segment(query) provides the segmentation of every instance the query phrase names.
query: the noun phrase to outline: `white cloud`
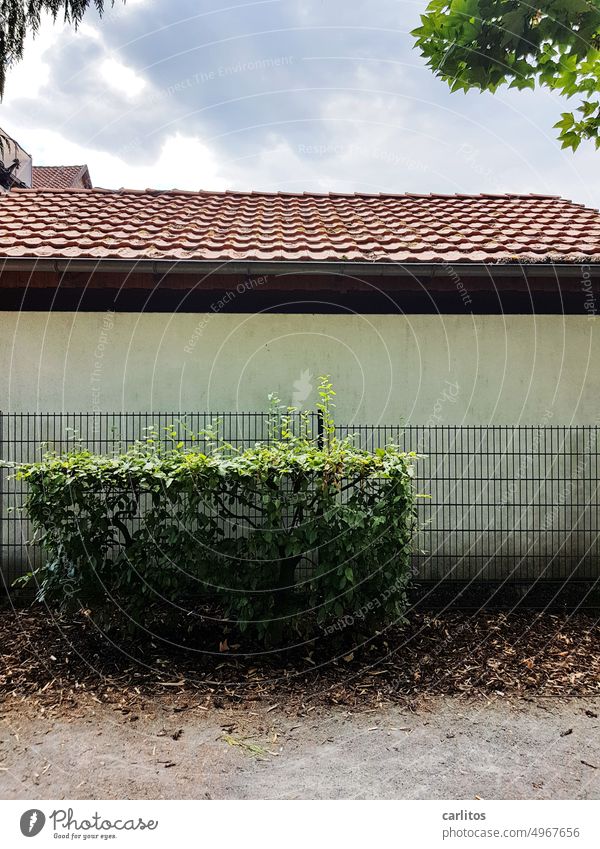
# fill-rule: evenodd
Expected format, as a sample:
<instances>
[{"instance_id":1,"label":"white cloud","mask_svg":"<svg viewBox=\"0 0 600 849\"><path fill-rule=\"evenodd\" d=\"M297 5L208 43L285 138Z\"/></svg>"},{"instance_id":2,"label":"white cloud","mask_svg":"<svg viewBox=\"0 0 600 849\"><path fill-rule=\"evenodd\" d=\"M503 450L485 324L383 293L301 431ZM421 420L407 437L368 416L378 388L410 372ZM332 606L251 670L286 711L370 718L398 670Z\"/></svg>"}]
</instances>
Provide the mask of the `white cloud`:
<instances>
[{"instance_id":1,"label":"white cloud","mask_svg":"<svg viewBox=\"0 0 600 849\"><path fill-rule=\"evenodd\" d=\"M45 20L38 38L28 40L23 61L10 70L1 124L41 164L88 163L95 184L110 187L232 188L266 190L462 192L509 191L558 193L597 206L600 196L599 154L584 144L576 154L560 151L552 126L563 106L561 99L544 92L499 92L494 96L453 94L425 68L409 35L395 26L407 26L404 14L415 14L414 4L392 0L374 0L371 26L333 29L342 1L303 0L292 8L280 3L250 5L245 13L234 10L195 19L196 0L138 0L124 5L119 0L99 22L92 9L78 31ZM200 76L205 70L270 56L289 56L295 60L265 74L231 74L206 81Z\"/></svg>"},{"instance_id":2,"label":"white cloud","mask_svg":"<svg viewBox=\"0 0 600 849\"><path fill-rule=\"evenodd\" d=\"M70 142L58 133L45 130L34 130L28 133L27 142L33 154L33 165L70 164L85 164L89 166L94 185L110 188L167 188L224 189L230 185L211 150L198 139L177 133L167 137L155 162L149 165L136 165L136 152L133 148L128 155L118 156Z\"/></svg>"},{"instance_id":3,"label":"white cloud","mask_svg":"<svg viewBox=\"0 0 600 849\"><path fill-rule=\"evenodd\" d=\"M84 21L79 24L78 30L78 34L92 39L96 41L102 41L102 35L98 28L91 25Z\"/></svg>"},{"instance_id":4,"label":"white cloud","mask_svg":"<svg viewBox=\"0 0 600 849\"><path fill-rule=\"evenodd\" d=\"M125 65L118 60L112 57L104 60L101 64L99 70L102 77L115 91L129 98L135 98L146 86L146 80L131 68Z\"/></svg>"}]
</instances>

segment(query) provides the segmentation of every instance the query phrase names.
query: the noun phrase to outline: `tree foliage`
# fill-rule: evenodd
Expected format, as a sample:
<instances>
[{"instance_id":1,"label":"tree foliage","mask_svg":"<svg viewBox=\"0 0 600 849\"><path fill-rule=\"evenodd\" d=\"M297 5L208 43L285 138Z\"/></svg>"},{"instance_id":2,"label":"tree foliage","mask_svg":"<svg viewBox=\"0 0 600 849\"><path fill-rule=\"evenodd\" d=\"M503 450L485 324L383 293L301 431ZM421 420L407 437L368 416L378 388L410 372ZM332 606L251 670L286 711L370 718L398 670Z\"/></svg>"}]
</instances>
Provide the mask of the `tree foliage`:
<instances>
[{"instance_id":1,"label":"tree foliage","mask_svg":"<svg viewBox=\"0 0 600 849\"><path fill-rule=\"evenodd\" d=\"M494 92L502 85L522 89L544 86L568 98L576 97L580 104L571 111L562 113L556 126L563 147L576 149L583 139L592 139L600 148L600 0L542 0L534 4L520 0L432 0L421 18L421 26L413 32L417 39L417 45L436 74L448 83L452 91L476 89Z\"/></svg>"},{"instance_id":2,"label":"tree foliage","mask_svg":"<svg viewBox=\"0 0 600 849\"><path fill-rule=\"evenodd\" d=\"M67 23L77 26L92 3L100 15L104 12L105 0L0 0L0 98L4 92L7 69L15 62L22 58L25 39L29 33L38 33L43 13L50 13L55 21L61 15ZM110 5L114 5L114 0L110 0Z\"/></svg>"},{"instance_id":3,"label":"tree foliage","mask_svg":"<svg viewBox=\"0 0 600 849\"><path fill-rule=\"evenodd\" d=\"M78 451L64 456L48 455L40 462L19 467L17 475L29 487L25 505L46 553L46 561L35 575L39 600L60 606L90 609L95 617L127 625L130 630L149 630L156 619L173 618L179 629L193 621L202 599L216 601L224 625L274 646L337 631L350 620L371 630L401 618L405 609L414 521L413 456L391 446L370 453L353 446L351 438L337 439L330 411L331 387L324 380L321 391L324 428L318 439L307 431L307 418L288 413L279 420L274 438L241 451L215 440L190 449L173 433L173 445L166 451L155 439L140 443L121 455L104 456Z\"/></svg>"}]
</instances>

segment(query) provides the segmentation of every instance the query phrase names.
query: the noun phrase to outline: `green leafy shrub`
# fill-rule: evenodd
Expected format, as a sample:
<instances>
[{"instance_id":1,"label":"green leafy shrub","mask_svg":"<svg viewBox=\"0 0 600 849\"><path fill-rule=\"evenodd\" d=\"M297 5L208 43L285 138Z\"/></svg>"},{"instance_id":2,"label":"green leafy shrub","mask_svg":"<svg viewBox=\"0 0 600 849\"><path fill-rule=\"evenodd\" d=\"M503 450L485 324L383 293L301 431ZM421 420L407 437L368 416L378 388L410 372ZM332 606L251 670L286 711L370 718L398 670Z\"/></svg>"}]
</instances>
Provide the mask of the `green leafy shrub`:
<instances>
[{"instance_id":1,"label":"green leafy shrub","mask_svg":"<svg viewBox=\"0 0 600 849\"><path fill-rule=\"evenodd\" d=\"M411 540L414 526L413 454L404 454L393 446L371 453L354 447L351 439L337 440L331 412L331 385L322 383L323 434L317 441L309 432L307 417L290 412L276 420L271 441L240 451L214 440L210 449L186 448L181 441L164 450L155 439L144 442L117 456L102 456L80 451L61 456L47 454L41 462L20 466L16 475L27 484L26 507L47 558L36 574L39 599L66 608L74 604L133 627L149 628L157 611L165 611L182 625L201 597L217 600L226 622L268 644L308 638L320 632L334 630L349 617L372 629L403 616L410 573Z\"/></svg>"}]
</instances>

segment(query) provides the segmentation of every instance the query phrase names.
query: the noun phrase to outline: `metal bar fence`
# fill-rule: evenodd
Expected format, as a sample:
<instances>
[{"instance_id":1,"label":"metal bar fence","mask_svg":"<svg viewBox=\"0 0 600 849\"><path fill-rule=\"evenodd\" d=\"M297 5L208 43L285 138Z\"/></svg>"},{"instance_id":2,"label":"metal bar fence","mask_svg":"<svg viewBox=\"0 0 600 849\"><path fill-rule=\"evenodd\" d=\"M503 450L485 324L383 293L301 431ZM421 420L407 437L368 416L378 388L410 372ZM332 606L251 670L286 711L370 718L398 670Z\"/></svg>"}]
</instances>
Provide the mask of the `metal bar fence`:
<instances>
[{"instance_id":1,"label":"metal bar fence","mask_svg":"<svg viewBox=\"0 0 600 849\"><path fill-rule=\"evenodd\" d=\"M391 443L425 456L417 462L416 487L426 498L419 499L419 530L414 558L414 570L421 581L481 581L531 584L540 581L595 581L600 578L600 536L598 456L598 426L496 426L346 425L337 427L338 436L353 434L356 445L373 450ZM173 438L195 446L210 438L206 431L218 421L219 436L238 448L270 439L270 416L266 413L168 413L0 413L0 459L15 463L38 460L45 451L63 452L78 446L97 453L116 453L139 439L152 438L167 443ZM0 560L5 587L40 562L41 551L27 542L32 531L21 507L25 494L24 486L0 467ZM315 437L320 431L316 412L308 417Z\"/></svg>"}]
</instances>

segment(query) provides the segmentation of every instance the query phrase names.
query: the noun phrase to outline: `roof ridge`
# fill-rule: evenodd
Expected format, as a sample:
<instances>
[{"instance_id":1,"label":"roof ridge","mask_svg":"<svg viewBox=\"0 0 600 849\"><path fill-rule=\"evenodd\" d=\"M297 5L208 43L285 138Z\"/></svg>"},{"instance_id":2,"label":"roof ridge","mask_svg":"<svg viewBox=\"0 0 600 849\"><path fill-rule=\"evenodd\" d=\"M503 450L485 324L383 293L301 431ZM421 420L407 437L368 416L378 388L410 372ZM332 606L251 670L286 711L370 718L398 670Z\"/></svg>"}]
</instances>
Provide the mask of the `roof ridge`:
<instances>
[{"instance_id":1,"label":"roof ridge","mask_svg":"<svg viewBox=\"0 0 600 849\"><path fill-rule=\"evenodd\" d=\"M200 189L196 190L175 188L165 189L147 187L143 189L122 187L112 188L93 186L88 192L108 193L113 194L160 195L256 197L333 198L373 198L380 199L393 198L430 199L434 198L447 199L479 199L483 198L557 200L585 208L584 203L577 203L558 194L549 194L516 192L494 193L446 193L440 192L420 193L406 192L402 193L386 192L375 193L357 192L318 192L314 191L293 192L250 190L212 190ZM12 191L37 191L60 192L79 191L78 187L57 187L46 186L37 188L17 189ZM33 166L39 168L84 168L85 166Z\"/></svg>"},{"instance_id":2,"label":"roof ridge","mask_svg":"<svg viewBox=\"0 0 600 849\"><path fill-rule=\"evenodd\" d=\"M48 165L42 164L44 165L36 164L32 165L32 167L37 168L50 168L54 169L75 168L80 169L87 166L84 162L83 164L56 164Z\"/></svg>"}]
</instances>

